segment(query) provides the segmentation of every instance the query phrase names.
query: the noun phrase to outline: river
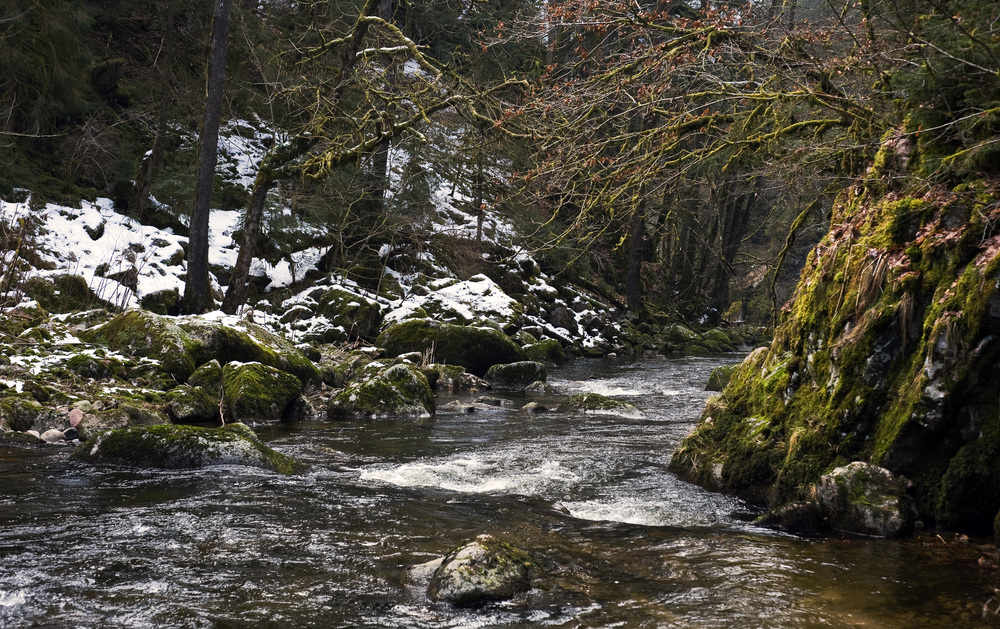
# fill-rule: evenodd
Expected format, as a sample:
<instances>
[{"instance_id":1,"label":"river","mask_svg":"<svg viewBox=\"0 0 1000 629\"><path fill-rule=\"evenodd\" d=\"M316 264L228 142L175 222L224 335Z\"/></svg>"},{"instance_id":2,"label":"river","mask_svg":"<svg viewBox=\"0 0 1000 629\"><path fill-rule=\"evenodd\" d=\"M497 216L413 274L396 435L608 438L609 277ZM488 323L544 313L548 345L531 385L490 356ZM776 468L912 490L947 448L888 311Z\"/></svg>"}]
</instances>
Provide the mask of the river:
<instances>
[{"instance_id":1,"label":"river","mask_svg":"<svg viewBox=\"0 0 1000 629\"><path fill-rule=\"evenodd\" d=\"M739 501L679 481L665 469L671 451L694 424L708 395L703 389L711 368L737 359L713 358L578 361L549 373L558 394L592 391L629 400L643 410L643 418L519 411L527 397L509 394L513 407L469 414L441 414L430 420L307 423L258 427L272 447L310 463L309 472L293 477L234 467L179 472L97 468L70 461L67 450L0 448L0 627L630 627L957 627L995 624L994 603L982 621L983 605L997 584L996 573L977 566L978 544L950 535L927 534L903 541L840 537L800 538L753 526L754 511ZM471 610L428 602L419 589L404 584L405 567L436 557L481 533L490 533L532 553L546 569L533 591L521 599ZM472 398L442 395L439 404Z\"/></svg>"}]
</instances>

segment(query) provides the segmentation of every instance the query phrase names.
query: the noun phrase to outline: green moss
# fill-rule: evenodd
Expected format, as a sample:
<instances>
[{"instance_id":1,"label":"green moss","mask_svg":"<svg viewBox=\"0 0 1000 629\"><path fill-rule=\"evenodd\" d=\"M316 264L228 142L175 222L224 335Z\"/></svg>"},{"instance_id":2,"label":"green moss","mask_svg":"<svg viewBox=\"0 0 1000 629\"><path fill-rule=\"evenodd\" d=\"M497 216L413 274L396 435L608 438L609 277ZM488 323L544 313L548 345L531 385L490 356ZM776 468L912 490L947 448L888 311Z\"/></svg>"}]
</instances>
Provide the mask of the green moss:
<instances>
[{"instance_id":1,"label":"green moss","mask_svg":"<svg viewBox=\"0 0 1000 629\"><path fill-rule=\"evenodd\" d=\"M215 465L242 465L265 468L284 474L294 474L302 469L302 465L293 459L268 447L255 438L250 438L246 429L229 426L219 429L201 428L192 426L161 425L124 428L110 431L87 440L73 454L73 458L93 463L174 469L198 468Z\"/></svg>"},{"instance_id":2,"label":"green moss","mask_svg":"<svg viewBox=\"0 0 1000 629\"><path fill-rule=\"evenodd\" d=\"M391 357L410 352L432 352L435 361L463 366L476 376L483 376L492 365L516 362L526 360L526 354L516 343L502 332L493 328L452 325L424 319L407 321L391 326L381 333L376 342L379 347L383 347Z\"/></svg>"},{"instance_id":3,"label":"green moss","mask_svg":"<svg viewBox=\"0 0 1000 629\"><path fill-rule=\"evenodd\" d=\"M376 418L406 416L430 416L434 411L435 405L432 392L425 376L415 367L405 364L396 364L374 375L352 383L331 399L327 411L329 418Z\"/></svg>"},{"instance_id":4,"label":"green moss","mask_svg":"<svg viewBox=\"0 0 1000 629\"><path fill-rule=\"evenodd\" d=\"M139 310L129 310L101 326L90 330L82 331L79 335L81 339L90 342L104 344L114 349L134 356L147 357L161 362L165 370L180 382L186 381L196 367L194 353L199 344L170 319Z\"/></svg>"},{"instance_id":5,"label":"green moss","mask_svg":"<svg viewBox=\"0 0 1000 629\"><path fill-rule=\"evenodd\" d=\"M224 366L222 379L225 403L227 410L227 419L239 421L267 421L292 419L294 408L303 391L302 383L293 375L260 363L230 363Z\"/></svg>"},{"instance_id":6,"label":"green moss","mask_svg":"<svg viewBox=\"0 0 1000 629\"><path fill-rule=\"evenodd\" d=\"M13 397L0 398L0 424L12 430L21 432L42 427L40 423L47 415L43 407L35 401L25 397L17 396Z\"/></svg>"},{"instance_id":7,"label":"green moss","mask_svg":"<svg viewBox=\"0 0 1000 629\"><path fill-rule=\"evenodd\" d=\"M578 412L615 415L626 417L641 417L642 413L637 407L630 403L594 393L573 394L558 406L559 412Z\"/></svg>"},{"instance_id":8,"label":"green moss","mask_svg":"<svg viewBox=\"0 0 1000 629\"><path fill-rule=\"evenodd\" d=\"M494 388L522 389L536 381L545 381L547 377L546 369L541 363L530 361L520 361L514 363L493 365L487 371L484 378Z\"/></svg>"},{"instance_id":9,"label":"green moss","mask_svg":"<svg viewBox=\"0 0 1000 629\"><path fill-rule=\"evenodd\" d=\"M524 346L524 350L528 359L533 361L550 364L559 365L566 363L566 355L561 343L554 339L546 339L541 341L533 342Z\"/></svg>"},{"instance_id":10,"label":"green moss","mask_svg":"<svg viewBox=\"0 0 1000 629\"><path fill-rule=\"evenodd\" d=\"M65 274L55 277L50 280L42 277L32 277L22 286L22 290L33 299L37 301L40 307L52 313L64 313L82 310L90 307L99 300L82 277Z\"/></svg>"}]
</instances>

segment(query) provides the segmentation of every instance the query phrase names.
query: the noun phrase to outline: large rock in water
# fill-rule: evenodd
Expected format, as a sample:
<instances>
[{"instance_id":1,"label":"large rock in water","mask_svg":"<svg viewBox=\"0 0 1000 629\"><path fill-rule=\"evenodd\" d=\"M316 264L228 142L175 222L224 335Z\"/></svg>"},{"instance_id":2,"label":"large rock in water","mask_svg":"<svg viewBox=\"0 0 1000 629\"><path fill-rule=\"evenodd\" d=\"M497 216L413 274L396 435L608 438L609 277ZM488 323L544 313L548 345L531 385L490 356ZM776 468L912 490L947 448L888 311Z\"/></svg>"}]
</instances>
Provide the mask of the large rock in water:
<instances>
[{"instance_id":1,"label":"large rock in water","mask_svg":"<svg viewBox=\"0 0 1000 629\"><path fill-rule=\"evenodd\" d=\"M449 552L435 570L428 585L427 594L430 599L447 602L460 606L467 606L492 601L506 600L520 593L530 590L536 565L528 554L488 535L480 535L473 541Z\"/></svg>"},{"instance_id":2,"label":"large rock in water","mask_svg":"<svg viewBox=\"0 0 1000 629\"><path fill-rule=\"evenodd\" d=\"M822 476L816 488L816 496L820 511L827 514L832 528L847 532L886 537L896 537L912 529L915 510L912 499L907 493L908 482L895 476L887 470L864 462L853 462L846 466L836 468L830 473Z\"/></svg>"},{"instance_id":3,"label":"large rock in water","mask_svg":"<svg viewBox=\"0 0 1000 629\"><path fill-rule=\"evenodd\" d=\"M407 364L397 364L366 378L353 382L331 399L327 409L328 418L380 418L414 416L419 417L429 417L435 410L434 398L426 377L416 368Z\"/></svg>"},{"instance_id":4,"label":"large rock in water","mask_svg":"<svg viewBox=\"0 0 1000 629\"><path fill-rule=\"evenodd\" d=\"M521 347L500 330L488 327L463 326L443 323L426 319L407 320L391 326L379 335L376 345L385 349L390 356L413 352L432 352L435 362L460 365L481 378L492 365L525 361L527 357Z\"/></svg>"},{"instance_id":5,"label":"large rock in water","mask_svg":"<svg viewBox=\"0 0 1000 629\"><path fill-rule=\"evenodd\" d=\"M484 378L493 388L524 390L528 385L539 381L544 382L547 378L547 371L541 363L530 361L520 361L514 363L494 365L487 370Z\"/></svg>"},{"instance_id":6,"label":"large rock in water","mask_svg":"<svg viewBox=\"0 0 1000 629\"><path fill-rule=\"evenodd\" d=\"M807 493L824 475L855 460L873 464L912 481L911 493L923 522L988 535L1000 510L1000 336L1000 211L996 189L982 182L964 183L952 189L921 183L907 192L898 173L882 170L902 161L889 154L908 140L902 137L886 144L866 177L840 195L833 210L832 230L809 255L792 299L785 306L771 346L753 352L739 365L722 394L708 403L701 422L674 455L670 467L683 478L766 505L773 510L810 499Z\"/></svg>"},{"instance_id":7,"label":"large rock in water","mask_svg":"<svg viewBox=\"0 0 1000 629\"><path fill-rule=\"evenodd\" d=\"M215 429L190 426L165 425L122 428L102 433L86 441L72 454L75 459L97 464L113 464L153 468L186 469L220 465L240 465L268 469L284 474L293 474L301 469L301 465L293 459L270 448L259 441L251 429L243 424L231 424L221 428Z\"/></svg>"}]
</instances>

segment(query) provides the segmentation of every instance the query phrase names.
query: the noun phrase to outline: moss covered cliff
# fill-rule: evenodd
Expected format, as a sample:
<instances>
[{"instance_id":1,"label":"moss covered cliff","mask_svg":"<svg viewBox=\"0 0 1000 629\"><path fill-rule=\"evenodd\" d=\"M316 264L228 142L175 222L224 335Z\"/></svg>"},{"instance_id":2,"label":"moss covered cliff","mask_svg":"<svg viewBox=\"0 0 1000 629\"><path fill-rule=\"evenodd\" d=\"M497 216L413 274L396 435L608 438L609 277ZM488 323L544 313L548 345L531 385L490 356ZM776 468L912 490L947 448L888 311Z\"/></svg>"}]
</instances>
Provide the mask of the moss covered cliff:
<instances>
[{"instance_id":1,"label":"moss covered cliff","mask_svg":"<svg viewBox=\"0 0 1000 629\"><path fill-rule=\"evenodd\" d=\"M674 455L670 466L680 475L707 487L736 494L775 509L810 497L820 476L851 461L867 461L910 479L919 514L925 523L979 532L990 531L1000 508L1000 218L1000 181L983 178L948 184L904 176L914 148L903 133L887 139L867 176L841 193L832 213L830 231L810 255L792 299L785 306L771 346L750 353L721 394L710 401L699 424Z\"/></svg>"}]
</instances>

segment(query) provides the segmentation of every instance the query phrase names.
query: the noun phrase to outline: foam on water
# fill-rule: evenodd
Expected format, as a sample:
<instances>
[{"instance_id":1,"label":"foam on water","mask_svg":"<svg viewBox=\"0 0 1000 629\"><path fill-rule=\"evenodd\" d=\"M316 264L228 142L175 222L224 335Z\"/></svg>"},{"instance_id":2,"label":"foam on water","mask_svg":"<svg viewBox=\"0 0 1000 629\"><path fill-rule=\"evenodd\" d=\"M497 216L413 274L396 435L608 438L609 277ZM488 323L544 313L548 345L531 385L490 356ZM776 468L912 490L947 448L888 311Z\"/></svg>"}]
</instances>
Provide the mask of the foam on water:
<instances>
[{"instance_id":1,"label":"foam on water","mask_svg":"<svg viewBox=\"0 0 1000 629\"><path fill-rule=\"evenodd\" d=\"M360 476L361 480L382 482L404 487L434 487L452 491L479 494L516 494L542 497L554 493L561 493L581 481L581 475L556 460L525 460L510 453L492 453L488 454L463 455L437 461L412 463L386 468L379 468L363 471Z\"/></svg>"},{"instance_id":2,"label":"foam on water","mask_svg":"<svg viewBox=\"0 0 1000 629\"><path fill-rule=\"evenodd\" d=\"M23 590L9 591L0 590L0 607L12 607L25 604L27 600L27 598Z\"/></svg>"}]
</instances>

